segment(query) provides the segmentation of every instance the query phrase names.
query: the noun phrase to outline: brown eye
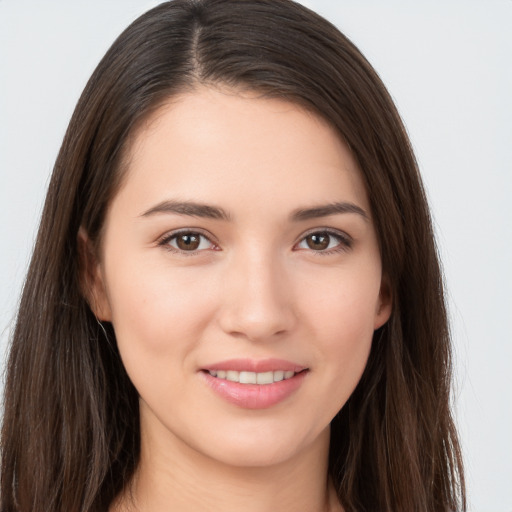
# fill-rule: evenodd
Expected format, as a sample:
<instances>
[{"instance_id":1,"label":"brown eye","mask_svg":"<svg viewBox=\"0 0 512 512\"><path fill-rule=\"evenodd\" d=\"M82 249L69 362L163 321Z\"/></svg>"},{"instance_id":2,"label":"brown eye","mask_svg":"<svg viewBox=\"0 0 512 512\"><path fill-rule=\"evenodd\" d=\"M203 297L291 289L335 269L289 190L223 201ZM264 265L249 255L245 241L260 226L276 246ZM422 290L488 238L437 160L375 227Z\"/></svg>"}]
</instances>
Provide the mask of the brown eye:
<instances>
[{"instance_id":1,"label":"brown eye","mask_svg":"<svg viewBox=\"0 0 512 512\"><path fill-rule=\"evenodd\" d=\"M340 234L327 231L316 231L318 232L313 232L305 236L296 247L299 249L304 249L311 250L315 252L324 252L327 254L338 251L351 249L352 241L348 235Z\"/></svg>"},{"instance_id":2,"label":"brown eye","mask_svg":"<svg viewBox=\"0 0 512 512\"><path fill-rule=\"evenodd\" d=\"M327 249L330 245L331 237L328 233L316 233L314 234L308 235L305 239L307 245L309 249L320 251Z\"/></svg>"},{"instance_id":3,"label":"brown eye","mask_svg":"<svg viewBox=\"0 0 512 512\"><path fill-rule=\"evenodd\" d=\"M161 245L167 245L179 252L191 252L214 248L214 244L205 236L196 232L182 232L173 235L165 239L161 243Z\"/></svg>"},{"instance_id":4,"label":"brown eye","mask_svg":"<svg viewBox=\"0 0 512 512\"><path fill-rule=\"evenodd\" d=\"M195 250L199 247L200 243L200 237L196 234L181 234L176 237L176 244L179 249L186 251Z\"/></svg>"}]
</instances>

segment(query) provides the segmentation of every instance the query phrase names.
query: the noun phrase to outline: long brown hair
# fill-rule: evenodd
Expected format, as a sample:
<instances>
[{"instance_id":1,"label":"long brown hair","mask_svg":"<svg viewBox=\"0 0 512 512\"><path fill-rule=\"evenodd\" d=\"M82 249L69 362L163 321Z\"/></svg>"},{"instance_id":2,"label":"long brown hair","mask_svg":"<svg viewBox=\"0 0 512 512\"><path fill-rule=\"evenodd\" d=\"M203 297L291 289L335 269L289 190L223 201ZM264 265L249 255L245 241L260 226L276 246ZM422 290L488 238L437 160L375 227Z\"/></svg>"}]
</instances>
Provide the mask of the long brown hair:
<instances>
[{"instance_id":1,"label":"long brown hair","mask_svg":"<svg viewBox=\"0 0 512 512\"><path fill-rule=\"evenodd\" d=\"M368 365L353 395L331 423L330 473L345 511L430 511L465 510L464 483L460 450L450 410L450 344L442 281L428 207L411 146L395 106L376 73L352 43L325 19L289 0L175 0L156 7L135 21L114 43L92 75L75 109L54 168L12 339L6 382L2 433L1 512L69 512L104 511L133 476L139 456L138 396L120 361L112 325L96 321L81 290L81 268L76 236L81 225L93 241L99 242L106 210L123 176L122 156L136 125L168 97L201 84L223 84L294 102L317 113L333 125L359 162L367 188L381 250L383 269L393 292L393 312L388 323L375 333Z\"/></svg>"}]
</instances>

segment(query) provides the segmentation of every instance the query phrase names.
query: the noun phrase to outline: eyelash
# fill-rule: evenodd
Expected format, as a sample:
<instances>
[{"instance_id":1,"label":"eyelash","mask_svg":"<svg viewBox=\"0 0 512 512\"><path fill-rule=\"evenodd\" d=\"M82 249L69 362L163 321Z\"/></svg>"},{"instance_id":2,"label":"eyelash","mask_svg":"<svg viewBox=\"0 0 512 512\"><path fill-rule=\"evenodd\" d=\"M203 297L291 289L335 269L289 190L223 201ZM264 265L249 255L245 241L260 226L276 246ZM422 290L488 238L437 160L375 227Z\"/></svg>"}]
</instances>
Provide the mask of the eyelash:
<instances>
[{"instance_id":1,"label":"eyelash","mask_svg":"<svg viewBox=\"0 0 512 512\"><path fill-rule=\"evenodd\" d=\"M174 253L185 256L192 256L197 254L201 252L206 249L198 249L189 251L180 249L176 247L171 246L170 243L174 240L183 235L197 236L207 241L214 247L213 251L218 246L212 241L210 237L203 233L200 230L184 229L181 230L172 232L165 235L160 239L158 241L158 245L163 247L167 250Z\"/></svg>"},{"instance_id":2,"label":"eyelash","mask_svg":"<svg viewBox=\"0 0 512 512\"><path fill-rule=\"evenodd\" d=\"M303 250L308 250L316 255L324 256L346 251L352 248L353 242L352 238L341 232L330 229L315 229L315 230L305 233L298 242L294 245L294 249L306 241L308 237L315 235L320 236L327 236L335 239L339 242L334 248L322 250L316 250L309 248L303 248ZM193 256L205 250L206 249L196 249L190 251L171 246L170 243L181 235L196 236L208 241L213 247L213 250L218 250L218 246L205 234L198 230L184 229L164 235L158 242L158 246L164 247L168 251L185 256Z\"/></svg>"},{"instance_id":3,"label":"eyelash","mask_svg":"<svg viewBox=\"0 0 512 512\"><path fill-rule=\"evenodd\" d=\"M353 240L345 233L327 228L317 228L304 234L298 243L293 247L296 247L300 244L306 242L307 238L314 235L327 236L335 239L339 242L336 246L330 249L320 250L314 250L310 248L308 249L304 248L304 250L309 250L316 255L325 256L347 251L351 249L353 245Z\"/></svg>"}]
</instances>

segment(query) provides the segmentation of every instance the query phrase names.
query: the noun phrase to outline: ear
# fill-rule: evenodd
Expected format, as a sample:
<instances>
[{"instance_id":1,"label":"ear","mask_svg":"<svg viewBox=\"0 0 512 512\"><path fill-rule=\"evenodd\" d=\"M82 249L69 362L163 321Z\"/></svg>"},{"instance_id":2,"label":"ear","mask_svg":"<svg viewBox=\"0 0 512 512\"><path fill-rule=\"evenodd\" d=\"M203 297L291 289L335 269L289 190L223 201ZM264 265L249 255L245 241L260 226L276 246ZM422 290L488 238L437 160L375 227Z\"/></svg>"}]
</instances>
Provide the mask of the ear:
<instances>
[{"instance_id":1,"label":"ear","mask_svg":"<svg viewBox=\"0 0 512 512\"><path fill-rule=\"evenodd\" d=\"M392 293L391 286L389 280L387 276L383 276L381 281L381 285L377 305L374 324L374 330L375 330L381 327L389 320L392 310Z\"/></svg>"},{"instance_id":2,"label":"ear","mask_svg":"<svg viewBox=\"0 0 512 512\"><path fill-rule=\"evenodd\" d=\"M83 294L96 318L101 321L111 321L112 316L109 302L107 296L103 271L97 256L97 252L91 240L83 227L80 227L77 237L77 242L79 258L80 288Z\"/></svg>"}]
</instances>

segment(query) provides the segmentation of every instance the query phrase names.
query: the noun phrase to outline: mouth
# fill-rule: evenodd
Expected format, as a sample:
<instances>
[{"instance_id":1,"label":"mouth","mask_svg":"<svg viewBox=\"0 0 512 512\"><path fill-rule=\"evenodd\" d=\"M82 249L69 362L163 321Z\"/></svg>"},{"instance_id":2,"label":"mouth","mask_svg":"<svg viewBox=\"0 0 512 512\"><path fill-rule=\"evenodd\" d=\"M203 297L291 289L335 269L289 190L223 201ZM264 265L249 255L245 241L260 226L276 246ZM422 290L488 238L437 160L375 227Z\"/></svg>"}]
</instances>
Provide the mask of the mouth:
<instances>
[{"instance_id":1,"label":"mouth","mask_svg":"<svg viewBox=\"0 0 512 512\"><path fill-rule=\"evenodd\" d=\"M290 370L280 370L261 372L226 370L206 370L210 376L223 380L243 384L249 384L268 385L293 378L297 374L307 370L302 370L298 372Z\"/></svg>"},{"instance_id":2,"label":"mouth","mask_svg":"<svg viewBox=\"0 0 512 512\"><path fill-rule=\"evenodd\" d=\"M205 382L216 395L230 403L245 409L267 409L285 401L297 392L302 385L306 376L309 372L309 368L287 361L279 359L253 360L249 359L231 359L231 360L214 363L207 367L200 370Z\"/></svg>"}]
</instances>

